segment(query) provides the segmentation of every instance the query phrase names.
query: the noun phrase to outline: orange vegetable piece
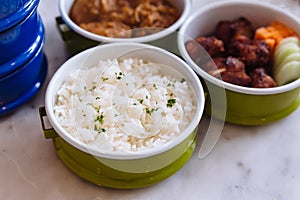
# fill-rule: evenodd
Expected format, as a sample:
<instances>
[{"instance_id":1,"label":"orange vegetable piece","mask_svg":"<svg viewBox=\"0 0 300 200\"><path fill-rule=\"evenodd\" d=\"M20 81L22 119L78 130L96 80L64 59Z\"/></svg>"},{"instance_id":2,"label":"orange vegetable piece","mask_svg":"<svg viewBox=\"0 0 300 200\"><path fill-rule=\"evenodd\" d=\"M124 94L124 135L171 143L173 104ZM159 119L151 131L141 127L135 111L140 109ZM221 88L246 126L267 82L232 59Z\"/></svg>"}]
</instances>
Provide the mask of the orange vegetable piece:
<instances>
[{"instance_id":1,"label":"orange vegetable piece","mask_svg":"<svg viewBox=\"0 0 300 200\"><path fill-rule=\"evenodd\" d=\"M269 45L270 49L270 50L272 53L272 55L275 49L276 43L275 39L267 38L266 40L265 38L265 42Z\"/></svg>"},{"instance_id":2,"label":"orange vegetable piece","mask_svg":"<svg viewBox=\"0 0 300 200\"><path fill-rule=\"evenodd\" d=\"M271 52L274 52L274 50L277 44L283 39L287 37L293 36L297 36L298 37L296 33L293 30L282 23L278 21L273 21L269 26L263 27L256 29L254 39L259 40L265 40L266 43L270 46L271 50Z\"/></svg>"},{"instance_id":3,"label":"orange vegetable piece","mask_svg":"<svg viewBox=\"0 0 300 200\"><path fill-rule=\"evenodd\" d=\"M274 27L274 28L280 32L283 37L295 36L297 35L292 29L281 23L277 21L273 21L275 22L272 22L270 26Z\"/></svg>"}]
</instances>

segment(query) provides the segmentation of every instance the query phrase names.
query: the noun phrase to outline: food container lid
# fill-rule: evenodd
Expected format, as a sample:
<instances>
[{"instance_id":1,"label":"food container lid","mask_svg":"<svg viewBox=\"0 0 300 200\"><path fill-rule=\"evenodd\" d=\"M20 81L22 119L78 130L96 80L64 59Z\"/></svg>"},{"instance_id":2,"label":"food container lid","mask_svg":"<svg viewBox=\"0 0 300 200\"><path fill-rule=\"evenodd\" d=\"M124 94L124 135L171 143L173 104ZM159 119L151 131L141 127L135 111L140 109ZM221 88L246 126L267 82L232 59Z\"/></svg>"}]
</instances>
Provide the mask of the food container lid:
<instances>
[{"instance_id":1,"label":"food container lid","mask_svg":"<svg viewBox=\"0 0 300 200\"><path fill-rule=\"evenodd\" d=\"M2 32L9 29L17 24L26 18L33 11L37 8L39 1L40 0L3 0L1 1L0 2L0 32Z\"/></svg>"}]
</instances>

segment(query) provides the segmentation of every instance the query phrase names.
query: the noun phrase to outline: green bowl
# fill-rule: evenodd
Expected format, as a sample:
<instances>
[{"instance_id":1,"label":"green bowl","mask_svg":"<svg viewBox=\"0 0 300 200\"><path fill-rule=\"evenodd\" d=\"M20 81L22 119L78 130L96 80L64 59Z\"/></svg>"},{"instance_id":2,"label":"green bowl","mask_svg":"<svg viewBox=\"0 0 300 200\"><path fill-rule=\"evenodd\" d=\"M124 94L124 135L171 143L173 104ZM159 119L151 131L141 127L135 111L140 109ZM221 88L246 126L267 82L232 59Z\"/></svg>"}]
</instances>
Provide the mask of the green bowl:
<instances>
[{"instance_id":1,"label":"green bowl","mask_svg":"<svg viewBox=\"0 0 300 200\"><path fill-rule=\"evenodd\" d=\"M92 183L109 188L126 189L131 189L140 188L152 185L161 181L176 173L179 169L183 167L190 158L195 148L197 139L195 130L193 136L185 141L180 145L185 146L186 150L184 152L178 152L179 148L174 148L163 154L142 160L137 161L142 165L146 165L152 168L151 164L157 163L157 160L161 160L164 162L169 162L169 164L158 170L140 173L130 173L121 171L111 167L106 164L111 162L116 165L122 165L125 161L127 166L129 161L135 168L137 164L136 160L119 161L111 160L107 160L103 161L103 158L95 157L77 149L72 146L59 137L54 139L54 144L57 154L66 166L78 176ZM174 161L168 156L180 153L180 157ZM156 161L154 163L150 160Z\"/></svg>"},{"instance_id":2,"label":"green bowl","mask_svg":"<svg viewBox=\"0 0 300 200\"><path fill-rule=\"evenodd\" d=\"M274 21L279 21L294 29L294 31L300 35L300 20L295 16L280 8L267 3L255 1L255 2L233 0L207 4L200 8L187 19L183 24L178 35L178 47L181 55L189 64L192 68L200 77L208 95L205 109L205 113L209 114L219 119L232 123L243 125L261 125L276 121L288 115L298 107L300 102L300 79L294 81L288 84L282 86L271 88L250 88L234 85L213 77L207 73L192 60L185 47L185 43L190 40L196 38L201 35L205 36L213 32L217 23L222 20L231 20L236 19L242 16L247 18L255 27L265 26ZM212 59L203 48L198 58L207 59Z\"/></svg>"},{"instance_id":3,"label":"green bowl","mask_svg":"<svg viewBox=\"0 0 300 200\"><path fill-rule=\"evenodd\" d=\"M76 174L84 179L101 186L126 189L143 187L151 185L163 180L170 176L180 169L189 159L194 150L196 142L198 125L203 113L205 100L203 87L195 72L181 59L173 54L163 49L150 45L135 43L113 43L98 46L84 51L71 58L61 66L51 79L46 92L45 103L45 108L40 110L41 120L46 138L52 138L57 153L66 166ZM53 110L57 96L57 92L66 78L71 73L83 66L88 67L94 66L98 64L99 60L113 59L122 56L130 51L131 57L137 57L149 61L162 64L162 73L177 75L184 78L190 86L197 102L195 113L187 127L177 136L169 142L156 147L147 149L140 152L117 152L97 150L76 139L61 126L56 117ZM46 129L43 120L46 116L54 129ZM171 66L173 70L166 66Z\"/></svg>"},{"instance_id":4,"label":"green bowl","mask_svg":"<svg viewBox=\"0 0 300 200\"><path fill-rule=\"evenodd\" d=\"M176 173L179 169L183 167L190 158L194 151L197 141L197 128L181 143L177 146L161 154L142 159L122 160L117 160L97 157L78 149L71 145L62 138L53 130L48 130L44 129L45 137L53 139L54 146L57 154L64 164L74 173L83 179L100 186L111 188L124 189L129 189L140 188L152 185L161 181ZM138 173L132 171L141 169L139 166L142 166L143 171ZM182 149L186 149L183 152Z\"/></svg>"},{"instance_id":5,"label":"green bowl","mask_svg":"<svg viewBox=\"0 0 300 200\"><path fill-rule=\"evenodd\" d=\"M225 121L231 123L243 125L261 125L269 123L274 122L285 117L297 109L300 103L300 87L284 92L279 93L275 94L250 94L238 92L223 88L216 85L208 81L202 83L208 95L206 99L205 112L207 114L212 115L217 118Z\"/></svg>"}]
</instances>

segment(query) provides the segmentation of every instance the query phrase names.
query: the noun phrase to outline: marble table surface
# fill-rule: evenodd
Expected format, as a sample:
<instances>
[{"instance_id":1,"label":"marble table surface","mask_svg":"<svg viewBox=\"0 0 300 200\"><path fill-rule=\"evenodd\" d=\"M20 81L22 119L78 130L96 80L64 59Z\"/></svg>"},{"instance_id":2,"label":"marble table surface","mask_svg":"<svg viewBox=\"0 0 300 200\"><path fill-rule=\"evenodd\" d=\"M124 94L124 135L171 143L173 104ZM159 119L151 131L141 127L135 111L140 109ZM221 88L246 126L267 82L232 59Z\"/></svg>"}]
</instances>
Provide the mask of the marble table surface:
<instances>
[{"instance_id":1,"label":"marble table surface","mask_svg":"<svg viewBox=\"0 0 300 200\"><path fill-rule=\"evenodd\" d=\"M200 160L196 151L190 161L178 172L163 182L147 188L132 190L115 190L103 188L84 181L68 170L56 155L52 142L44 138L39 118L38 108L44 105L44 98L46 86L54 72L58 69L60 65L68 59L69 55L55 26L55 17L59 16L57 0L50 1L40 1L39 12L43 19L47 37L44 49L48 58L49 66L47 80L37 95L31 100L15 112L0 119L0 199L13 200L72 200L105 200L109 199L120 200L184 199L191 200L197 199L214 200L293 200L300 199L300 122L300 108L287 117L273 124L255 127L246 127L229 124L225 124L221 136L213 150L206 158ZM300 17L300 9L293 7L286 7ZM194 8L210 1L195 0Z\"/></svg>"}]
</instances>

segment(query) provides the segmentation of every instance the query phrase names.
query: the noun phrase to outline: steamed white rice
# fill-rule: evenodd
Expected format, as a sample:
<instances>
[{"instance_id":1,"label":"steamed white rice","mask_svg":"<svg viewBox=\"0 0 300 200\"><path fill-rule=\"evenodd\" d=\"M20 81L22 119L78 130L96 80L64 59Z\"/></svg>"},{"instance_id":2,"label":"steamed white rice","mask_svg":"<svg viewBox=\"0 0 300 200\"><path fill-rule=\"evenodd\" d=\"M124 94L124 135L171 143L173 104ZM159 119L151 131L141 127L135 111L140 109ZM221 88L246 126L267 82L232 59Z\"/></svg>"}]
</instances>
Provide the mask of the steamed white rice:
<instances>
[{"instance_id":1,"label":"steamed white rice","mask_svg":"<svg viewBox=\"0 0 300 200\"><path fill-rule=\"evenodd\" d=\"M121 61L113 60L99 61L98 65L91 68L78 70L67 78L59 90L57 94L54 110L55 115L63 128L71 135L85 144L89 145L93 148L102 152L120 151L133 152L150 148L167 143L180 134L187 126L194 116L197 104L192 89L182 77L165 75L161 70L161 66L158 64L147 62L141 59L130 58Z\"/></svg>"}]
</instances>

